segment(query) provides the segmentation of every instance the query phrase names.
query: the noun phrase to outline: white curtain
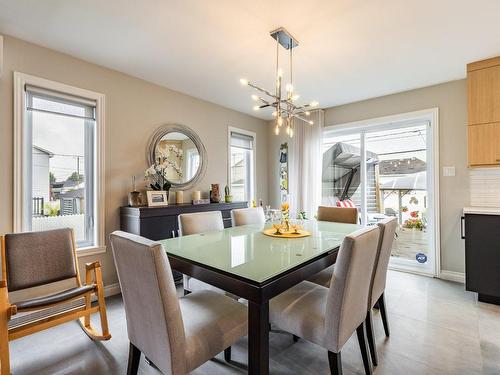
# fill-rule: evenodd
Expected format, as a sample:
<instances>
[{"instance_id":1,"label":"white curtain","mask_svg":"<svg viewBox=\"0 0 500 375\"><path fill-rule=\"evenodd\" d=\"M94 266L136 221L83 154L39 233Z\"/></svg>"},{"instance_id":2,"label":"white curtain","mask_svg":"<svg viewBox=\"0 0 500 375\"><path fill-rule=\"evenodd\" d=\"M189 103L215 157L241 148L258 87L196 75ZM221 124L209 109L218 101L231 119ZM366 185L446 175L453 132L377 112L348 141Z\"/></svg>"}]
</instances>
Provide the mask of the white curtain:
<instances>
[{"instance_id":1,"label":"white curtain","mask_svg":"<svg viewBox=\"0 0 500 375\"><path fill-rule=\"evenodd\" d=\"M299 211L305 211L308 218L313 218L321 201L322 144L321 140L324 123L324 111L320 109L311 112L311 118L315 123L312 125L296 120L294 138L290 141L291 145L289 158L290 162L289 181L290 209L294 218Z\"/></svg>"}]
</instances>

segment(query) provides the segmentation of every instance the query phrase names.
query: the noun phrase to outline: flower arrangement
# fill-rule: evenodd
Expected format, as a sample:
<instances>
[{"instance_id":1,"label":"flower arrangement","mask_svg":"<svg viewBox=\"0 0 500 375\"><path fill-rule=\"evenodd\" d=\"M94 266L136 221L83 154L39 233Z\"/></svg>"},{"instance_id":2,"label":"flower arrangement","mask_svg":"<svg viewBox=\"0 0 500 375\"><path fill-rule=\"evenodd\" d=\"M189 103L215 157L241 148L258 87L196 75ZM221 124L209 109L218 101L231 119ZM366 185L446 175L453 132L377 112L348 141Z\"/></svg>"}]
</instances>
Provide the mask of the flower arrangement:
<instances>
[{"instance_id":1,"label":"flower arrangement","mask_svg":"<svg viewBox=\"0 0 500 375\"><path fill-rule=\"evenodd\" d=\"M149 181L149 185L152 190L163 190L169 192L171 185L167 178L167 170L171 169L175 171L180 179L184 174L181 167L177 162L183 160L183 151L174 145L167 145L166 149L158 149L158 153L159 155L157 161L145 171L145 179ZM172 160L172 155L178 160Z\"/></svg>"},{"instance_id":2,"label":"flower arrangement","mask_svg":"<svg viewBox=\"0 0 500 375\"><path fill-rule=\"evenodd\" d=\"M290 220L289 213L289 203L285 202L281 205L282 218L282 222L285 228L285 230L287 233L290 229L289 220Z\"/></svg>"},{"instance_id":3,"label":"flower arrangement","mask_svg":"<svg viewBox=\"0 0 500 375\"><path fill-rule=\"evenodd\" d=\"M424 227L423 221L419 218L419 211L411 211L410 214L411 218L406 220L403 224L403 227L409 229L417 229L422 230Z\"/></svg>"}]
</instances>

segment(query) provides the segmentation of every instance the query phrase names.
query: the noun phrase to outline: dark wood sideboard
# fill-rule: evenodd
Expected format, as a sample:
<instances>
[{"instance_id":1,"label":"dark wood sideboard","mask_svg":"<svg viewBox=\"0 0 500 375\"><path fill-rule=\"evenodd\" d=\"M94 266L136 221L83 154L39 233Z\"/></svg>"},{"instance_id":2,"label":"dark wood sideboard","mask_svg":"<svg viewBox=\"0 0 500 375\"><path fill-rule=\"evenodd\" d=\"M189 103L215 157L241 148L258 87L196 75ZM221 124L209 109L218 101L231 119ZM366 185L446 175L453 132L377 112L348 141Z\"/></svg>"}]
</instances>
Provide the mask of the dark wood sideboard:
<instances>
[{"instance_id":1,"label":"dark wood sideboard","mask_svg":"<svg viewBox=\"0 0 500 375\"><path fill-rule=\"evenodd\" d=\"M178 214L213 211L221 211L225 227L231 227L231 218L230 213L232 209L247 208L248 202L234 202L232 203L216 203L197 205L193 205L188 203L171 205L162 207L120 207L120 224L121 230L142 236L152 240L158 240L170 238L178 236Z\"/></svg>"},{"instance_id":2,"label":"dark wood sideboard","mask_svg":"<svg viewBox=\"0 0 500 375\"><path fill-rule=\"evenodd\" d=\"M178 214L213 211L221 211L225 227L231 227L231 209L248 208L248 202L234 202L232 203L216 203L197 205L193 205L189 203L171 205L163 207L120 207L120 230L142 236L152 240L158 240L170 238L178 236ZM177 283L182 280L182 275L174 270L174 277Z\"/></svg>"}]
</instances>

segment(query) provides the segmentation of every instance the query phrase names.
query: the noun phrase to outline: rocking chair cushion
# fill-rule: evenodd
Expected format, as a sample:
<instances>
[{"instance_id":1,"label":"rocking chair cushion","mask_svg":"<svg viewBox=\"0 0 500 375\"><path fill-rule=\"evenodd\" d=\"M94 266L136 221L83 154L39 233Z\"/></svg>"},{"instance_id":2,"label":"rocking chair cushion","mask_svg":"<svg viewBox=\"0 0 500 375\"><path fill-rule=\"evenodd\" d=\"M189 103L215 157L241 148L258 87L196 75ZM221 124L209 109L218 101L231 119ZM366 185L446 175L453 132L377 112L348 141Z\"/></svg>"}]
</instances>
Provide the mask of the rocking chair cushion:
<instances>
[{"instance_id":1,"label":"rocking chair cushion","mask_svg":"<svg viewBox=\"0 0 500 375\"><path fill-rule=\"evenodd\" d=\"M65 290L57 293L45 296L23 301L16 302L17 310L20 311L28 309L39 308L43 308L53 304L63 302L82 295L89 292L95 290L96 286L95 284L91 284Z\"/></svg>"}]
</instances>

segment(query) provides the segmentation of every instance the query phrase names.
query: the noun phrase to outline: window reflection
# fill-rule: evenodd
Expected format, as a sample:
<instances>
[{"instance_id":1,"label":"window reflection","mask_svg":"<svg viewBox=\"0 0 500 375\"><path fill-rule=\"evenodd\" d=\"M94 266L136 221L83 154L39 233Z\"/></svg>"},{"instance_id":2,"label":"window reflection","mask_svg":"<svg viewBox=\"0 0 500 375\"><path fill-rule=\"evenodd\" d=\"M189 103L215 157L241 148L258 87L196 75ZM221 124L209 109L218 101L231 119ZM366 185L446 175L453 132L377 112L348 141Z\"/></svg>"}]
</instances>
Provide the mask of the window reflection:
<instances>
[{"instance_id":1,"label":"window reflection","mask_svg":"<svg viewBox=\"0 0 500 375\"><path fill-rule=\"evenodd\" d=\"M236 267L246 262L246 236L235 236L231 238L231 267Z\"/></svg>"}]
</instances>

